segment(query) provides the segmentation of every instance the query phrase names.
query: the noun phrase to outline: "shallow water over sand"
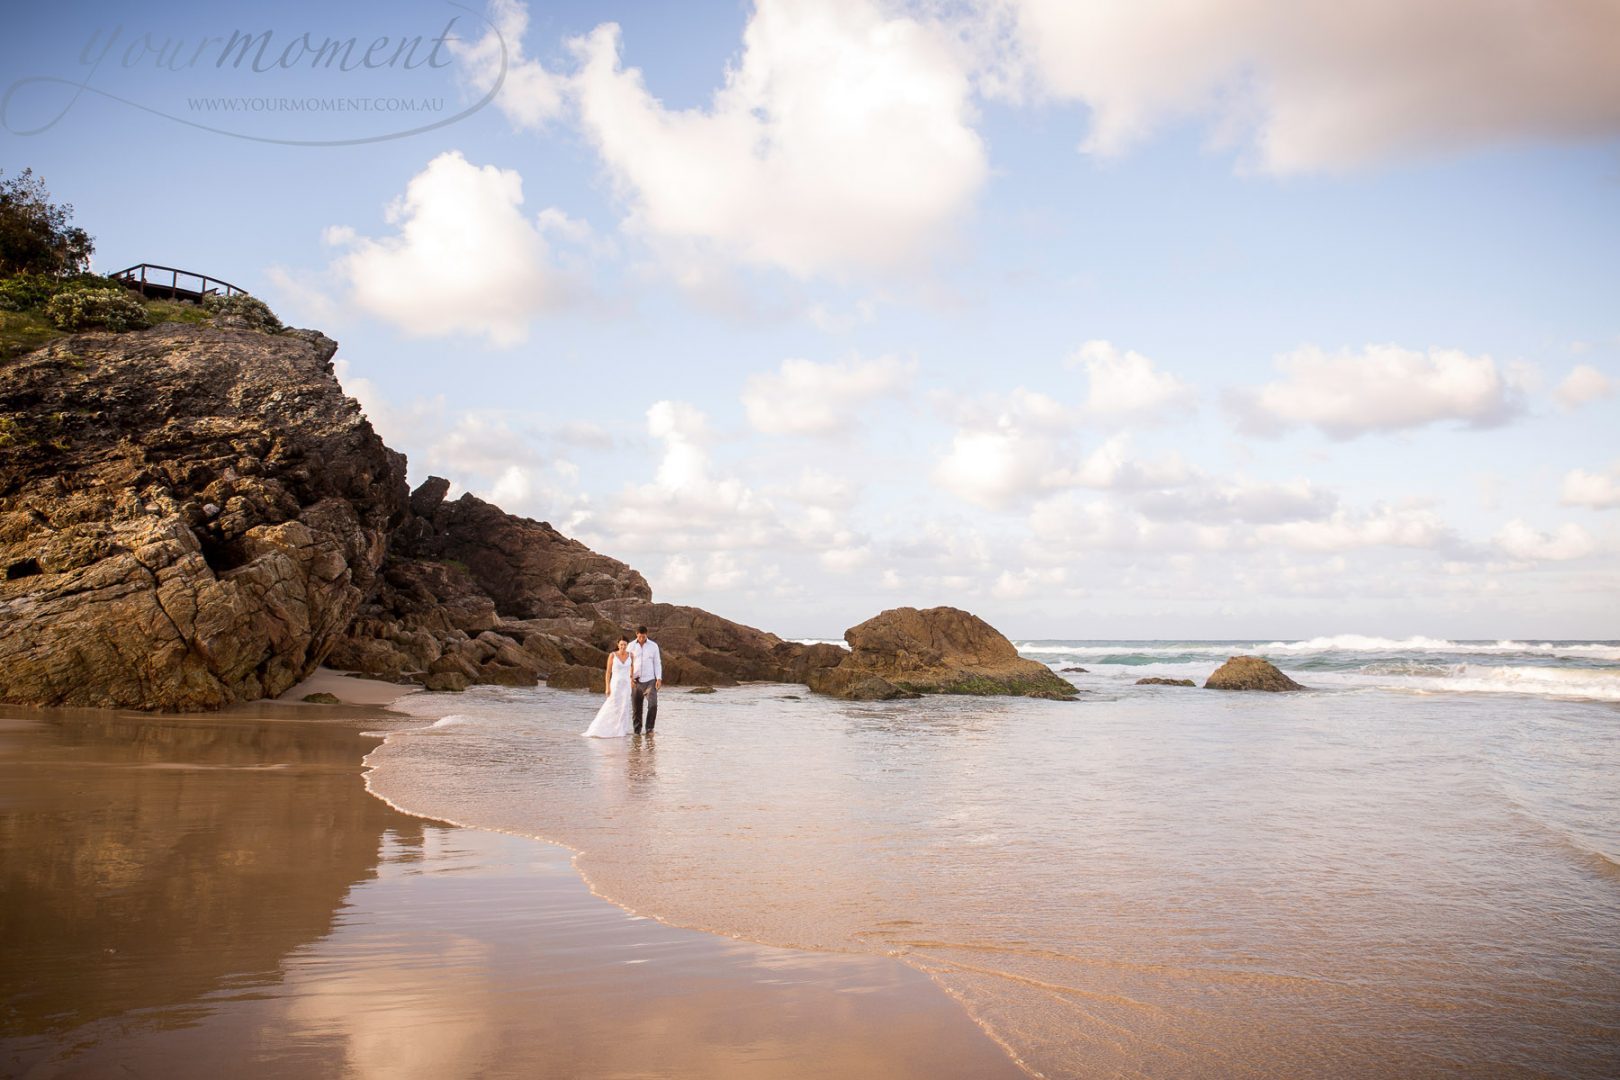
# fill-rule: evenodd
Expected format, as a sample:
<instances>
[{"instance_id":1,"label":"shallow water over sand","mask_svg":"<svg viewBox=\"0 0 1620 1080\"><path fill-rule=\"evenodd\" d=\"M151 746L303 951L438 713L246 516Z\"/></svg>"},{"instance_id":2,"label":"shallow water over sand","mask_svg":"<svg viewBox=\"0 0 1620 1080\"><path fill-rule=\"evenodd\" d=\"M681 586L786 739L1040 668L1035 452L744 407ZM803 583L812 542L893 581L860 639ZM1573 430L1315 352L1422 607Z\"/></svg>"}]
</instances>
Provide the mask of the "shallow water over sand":
<instances>
[{"instance_id":1,"label":"shallow water over sand","mask_svg":"<svg viewBox=\"0 0 1620 1080\"><path fill-rule=\"evenodd\" d=\"M829 1080L861 1076L979 1079L1018 1072L925 976L887 959L771 949L640 920L588 894L560 848L525 839L433 824L396 812L365 792L357 763L367 747L353 721L309 723L280 716L173 717L57 710L47 715L0 707L0 1076L36 1080L143 1077L171 1080L442 1080L452 1078L788 1077Z\"/></svg>"},{"instance_id":2,"label":"shallow water over sand","mask_svg":"<svg viewBox=\"0 0 1620 1080\"><path fill-rule=\"evenodd\" d=\"M372 789L411 811L567 843L596 891L636 911L684 926L775 944L896 954L933 975L1032 1071L1048 1076L1470 1075L1604 1077L1620 1072L1620 712L1613 703L1498 694L1416 694L1365 688L1276 696L1110 685L1076 703L949 698L863 706L810 697L802 688L766 685L695 696L669 689L654 740L582 740L598 698L586 694L497 688L403 700L405 709L456 716L394 736L370 756Z\"/></svg>"}]
</instances>

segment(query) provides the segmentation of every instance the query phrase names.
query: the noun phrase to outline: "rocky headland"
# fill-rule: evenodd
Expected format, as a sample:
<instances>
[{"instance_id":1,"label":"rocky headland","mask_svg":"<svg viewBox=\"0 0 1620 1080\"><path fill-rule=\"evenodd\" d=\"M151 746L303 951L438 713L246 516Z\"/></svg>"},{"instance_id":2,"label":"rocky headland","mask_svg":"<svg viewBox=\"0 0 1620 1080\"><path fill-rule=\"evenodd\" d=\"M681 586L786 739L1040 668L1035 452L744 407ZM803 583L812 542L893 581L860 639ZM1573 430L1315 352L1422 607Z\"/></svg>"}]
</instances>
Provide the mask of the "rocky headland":
<instances>
[{"instance_id":1,"label":"rocky headland","mask_svg":"<svg viewBox=\"0 0 1620 1080\"><path fill-rule=\"evenodd\" d=\"M482 683L595 688L613 640L639 623L653 627L667 657L665 683L716 688L751 680L793 681L836 696L867 699L959 692L1071 698L1073 686L1040 664L1020 658L1009 641L980 619L952 608L890 610L848 631L849 648L795 643L693 607L656 603L643 575L540 522L512 515L469 493L450 499L450 481L436 476L408 491L405 456L387 447L334 375L335 342L312 330L270 330L220 320L120 333L76 333L4 362L0 399L0 702L195 711L281 694L322 665L446 691Z\"/></svg>"},{"instance_id":2,"label":"rocky headland","mask_svg":"<svg viewBox=\"0 0 1620 1080\"><path fill-rule=\"evenodd\" d=\"M329 363L337 344L312 330L267 335L252 330L170 324L134 334L88 333L64 337L4 364L0 405L0 701L32 704L202 709L279 694L308 674L343 636L365 598L375 590L391 533L406 514L405 459L382 444L354 401L341 394Z\"/></svg>"}]
</instances>

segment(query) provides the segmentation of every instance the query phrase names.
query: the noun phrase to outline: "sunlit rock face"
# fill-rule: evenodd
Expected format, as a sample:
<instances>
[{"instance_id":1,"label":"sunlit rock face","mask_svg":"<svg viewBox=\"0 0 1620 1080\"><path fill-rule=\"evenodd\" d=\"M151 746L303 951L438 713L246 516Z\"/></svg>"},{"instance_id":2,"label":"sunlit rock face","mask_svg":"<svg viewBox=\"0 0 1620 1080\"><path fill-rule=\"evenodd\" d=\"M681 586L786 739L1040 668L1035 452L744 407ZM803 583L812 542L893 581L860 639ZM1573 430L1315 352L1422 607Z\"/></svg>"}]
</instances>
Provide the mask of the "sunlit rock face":
<instances>
[{"instance_id":1,"label":"sunlit rock face","mask_svg":"<svg viewBox=\"0 0 1620 1080\"><path fill-rule=\"evenodd\" d=\"M838 696L865 699L902 696L906 693L941 693L1072 698L1078 691L1043 664L1020 657L1011 642L987 623L968 612L947 606L920 610L906 607L888 610L846 631L850 652L837 666L812 672L808 683L813 690ZM901 693L887 693L884 683Z\"/></svg>"},{"instance_id":2,"label":"sunlit rock face","mask_svg":"<svg viewBox=\"0 0 1620 1080\"><path fill-rule=\"evenodd\" d=\"M194 711L279 694L311 673L348 626L377 579L391 529L403 520L407 497L404 457L386 448L353 400L344 395L329 363L337 344L314 331L260 332L171 323L142 333L72 335L4 364L0 395L0 701Z\"/></svg>"}]
</instances>

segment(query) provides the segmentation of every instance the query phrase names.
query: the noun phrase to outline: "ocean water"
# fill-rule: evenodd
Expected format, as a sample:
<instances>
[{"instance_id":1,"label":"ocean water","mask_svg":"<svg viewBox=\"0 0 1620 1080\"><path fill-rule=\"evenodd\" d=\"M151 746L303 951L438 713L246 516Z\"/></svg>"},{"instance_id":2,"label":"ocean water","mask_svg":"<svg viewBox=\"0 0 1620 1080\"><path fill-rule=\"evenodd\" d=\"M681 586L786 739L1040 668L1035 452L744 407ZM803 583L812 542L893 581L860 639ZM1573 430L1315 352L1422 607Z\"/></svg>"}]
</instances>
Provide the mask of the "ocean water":
<instances>
[{"instance_id":1,"label":"ocean water","mask_svg":"<svg viewBox=\"0 0 1620 1080\"><path fill-rule=\"evenodd\" d=\"M1341 637L1299 642L1022 641L1019 650L1060 670L1084 692L1076 703L943 697L877 704L834 702L795 686L756 684L702 696L666 689L655 738L583 740L598 697L561 691L481 687L455 697L417 694L397 706L424 719L402 722L368 758L372 791L412 813L564 843L595 892L642 915L734 937L808 949L891 954L929 974L1032 1075L1051 1077L1451 1076L1612 1077L1620 1074L1620 642L1458 642ZM1199 680L1240 651L1265 655L1311 690L1274 696L1133 685L1147 674Z\"/></svg>"}]
</instances>

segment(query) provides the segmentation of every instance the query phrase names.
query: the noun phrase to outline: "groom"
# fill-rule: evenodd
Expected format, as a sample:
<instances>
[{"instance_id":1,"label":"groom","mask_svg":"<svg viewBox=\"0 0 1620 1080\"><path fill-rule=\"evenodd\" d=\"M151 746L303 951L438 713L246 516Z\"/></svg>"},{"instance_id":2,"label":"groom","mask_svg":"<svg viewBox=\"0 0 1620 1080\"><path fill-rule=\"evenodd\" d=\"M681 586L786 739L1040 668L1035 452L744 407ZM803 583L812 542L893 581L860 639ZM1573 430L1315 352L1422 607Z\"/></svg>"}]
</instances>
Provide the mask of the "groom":
<instances>
[{"instance_id":1,"label":"groom","mask_svg":"<svg viewBox=\"0 0 1620 1080\"><path fill-rule=\"evenodd\" d=\"M662 667L661 654L657 643L648 639L646 625L637 626L635 642L628 646L632 665L632 677L633 727L636 734L642 733L644 701L646 708L645 730L649 735L654 732L658 703L658 690L662 684Z\"/></svg>"}]
</instances>

